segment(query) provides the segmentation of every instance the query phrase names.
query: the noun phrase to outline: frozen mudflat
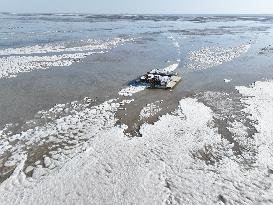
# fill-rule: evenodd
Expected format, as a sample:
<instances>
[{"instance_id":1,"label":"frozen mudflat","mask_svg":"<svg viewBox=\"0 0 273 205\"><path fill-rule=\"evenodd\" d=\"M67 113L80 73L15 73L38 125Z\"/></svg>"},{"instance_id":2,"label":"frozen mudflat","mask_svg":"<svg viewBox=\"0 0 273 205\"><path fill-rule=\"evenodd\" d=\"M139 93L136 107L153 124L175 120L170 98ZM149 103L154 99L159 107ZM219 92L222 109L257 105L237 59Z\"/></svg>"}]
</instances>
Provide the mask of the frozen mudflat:
<instances>
[{"instance_id":1,"label":"frozen mudflat","mask_svg":"<svg viewBox=\"0 0 273 205\"><path fill-rule=\"evenodd\" d=\"M273 129L272 125L273 113L273 77L272 56L273 18L269 16L209 16L97 15L53 15L35 14L31 15L1 14L0 18L4 18L6 23L0 25L0 65L0 204L10 205L17 204L199 204L273 204ZM152 90L143 85L136 84L134 80L141 75L153 69L178 72L184 79L172 90Z\"/></svg>"}]
</instances>

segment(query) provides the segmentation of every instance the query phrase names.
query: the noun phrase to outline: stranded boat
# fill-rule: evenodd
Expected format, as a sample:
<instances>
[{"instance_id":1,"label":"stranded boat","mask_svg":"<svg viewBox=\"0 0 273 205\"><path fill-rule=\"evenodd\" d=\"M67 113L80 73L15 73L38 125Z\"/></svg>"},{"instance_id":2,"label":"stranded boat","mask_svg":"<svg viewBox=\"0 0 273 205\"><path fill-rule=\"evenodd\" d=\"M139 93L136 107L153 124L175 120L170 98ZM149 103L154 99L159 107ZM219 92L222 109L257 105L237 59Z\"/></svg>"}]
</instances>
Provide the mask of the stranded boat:
<instances>
[{"instance_id":1,"label":"stranded boat","mask_svg":"<svg viewBox=\"0 0 273 205\"><path fill-rule=\"evenodd\" d=\"M182 78L176 73L162 70L155 69L148 72L144 75L140 77L139 81L142 83L146 84L150 88L169 89L173 88L174 87L180 82Z\"/></svg>"}]
</instances>

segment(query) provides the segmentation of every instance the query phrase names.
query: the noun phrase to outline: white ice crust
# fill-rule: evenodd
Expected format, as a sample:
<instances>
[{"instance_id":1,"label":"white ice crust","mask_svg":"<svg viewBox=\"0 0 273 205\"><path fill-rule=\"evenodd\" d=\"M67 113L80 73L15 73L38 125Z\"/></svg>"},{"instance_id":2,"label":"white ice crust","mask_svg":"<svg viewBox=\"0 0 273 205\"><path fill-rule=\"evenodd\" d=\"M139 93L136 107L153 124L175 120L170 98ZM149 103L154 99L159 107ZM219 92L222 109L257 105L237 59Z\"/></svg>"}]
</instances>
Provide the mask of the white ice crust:
<instances>
[{"instance_id":1,"label":"white ice crust","mask_svg":"<svg viewBox=\"0 0 273 205\"><path fill-rule=\"evenodd\" d=\"M123 89L121 89L118 93L119 95L124 96L133 96L133 94L137 93L146 89L148 87L144 85L131 85Z\"/></svg>"},{"instance_id":2,"label":"white ice crust","mask_svg":"<svg viewBox=\"0 0 273 205\"><path fill-rule=\"evenodd\" d=\"M34 143L43 139L47 130L56 134L54 140L59 140L62 135L73 132L75 136L87 140L83 143L76 142L75 146L71 146L68 153L61 149L60 153L56 152L44 159L45 168L38 164L35 168L33 177L27 179L23 168L28 156L26 151L21 158L13 174L0 185L0 201L4 204L61 204L128 204L132 203L141 204L271 204L273 200L272 176L273 148L273 129L271 123L273 116L273 81L259 82L250 87L236 87L243 96L241 100L245 105L244 111L252 121L257 131L249 146L256 151L256 155L249 157L246 149L239 155L235 154L234 145L222 137L215 126L213 111L196 99L188 98L181 100L177 109L174 113L164 115L156 123L142 125L140 131L143 137L127 138L124 133L125 125L115 125L115 115L117 108L125 102L109 101L95 107L90 108L86 107L70 116L58 119L49 125L48 129L38 128L29 131L29 135L22 135L21 137ZM230 131L242 140L247 138L246 127L239 122L234 122L231 126ZM242 156L246 159L251 158L255 159L252 165L243 163Z\"/></svg>"},{"instance_id":3,"label":"white ice crust","mask_svg":"<svg viewBox=\"0 0 273 205\"><path fill-rule=\"evenodd\" d=\"M143 120L151 117L155 115L163 109L160 107L160 103L162 103L162 101L157 101L155 102L147 104L145 107L144 106L140 112L140 120Z\"/></svg>"},{"instance_id":4,"label":"white ice crust","mask_svg":"<svg viewBox=\"0 0 273 205\"><path fill-rule=\"evenodd\" d=\"M196 51L191 51L188 56L189 61L190 61L187 66L188 69L193 70L203 70L211 68L231 61L234 59L239 57L250 49L251 45L249 44L243 44L238 46L229 48L215 47L206 47Z\"/></svg>"},{"instance_id":5,"label":"white ice crust","mask_svg":"<svg viewBox=\"0 0 273 205\"><path fill-rule=\"evenodd\" d=\"M31 46L18 48L11 48L0 50L0 78L9 78L16 77L19 73L23 73L41 69L47 69L53 67L66 67L71 65L75 62L77 62L86 57L93 54L103 53L107 52L111 49L123 44L129 41L133 41L133 38L114 38L114 39L103 41L99 41L89 40L85 42L82 46L76 47L70 47L63 45L55 45L51 44Z\"/></svg>"},{"instance_id":6,"label":"white ice crust","mask_svg":"<svg viewBox=\"0 0 273 205\"><path fill-rule=\"evenodd\" d=\"M146 85L138 84L136 85L131 85L122 89L118 92L119 95L128 97L129 96L133 96L133 94L137 93L144 90L149 87ZM177 60L176 63L170 65L162 69L160 69L164 72L172 72L176 70L178 68L180 60Z\"/></svg>"}]
</instances>

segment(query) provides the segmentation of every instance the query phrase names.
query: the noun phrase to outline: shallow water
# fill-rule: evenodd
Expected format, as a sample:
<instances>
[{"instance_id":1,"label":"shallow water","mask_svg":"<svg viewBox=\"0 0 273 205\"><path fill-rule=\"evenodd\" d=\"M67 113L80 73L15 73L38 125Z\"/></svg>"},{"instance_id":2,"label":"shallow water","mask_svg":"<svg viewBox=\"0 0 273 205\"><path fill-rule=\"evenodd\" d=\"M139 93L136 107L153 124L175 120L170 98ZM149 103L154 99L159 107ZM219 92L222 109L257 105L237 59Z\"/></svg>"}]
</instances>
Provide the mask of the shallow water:
<instances>
[{"instance_id":1,"label":"shallow water","mask_svg":"<svg viewBox=\"0 0 273 205\"><path fill-rule=\"evenodd\" d=\"M236 100L238 96L234 86L248 85L258 80L273 77L272 49L261 50L273 44L272 17L254 16L247 17L241 16L209 16L205 17L197 16L105 16L73 14L69 15L43 14L0 14L0 37L1 58L17 56L50 56L70 52L78 55L83 53L87 55L80 59L72 59L70 66L50 66L36 69L40 62L34 62L34 68L28 72L20 71L10 78L0 78L0 130L8 124L16 124L11 133L18 133L26 129L23 125L28 121L37 120L35 116L40 110L48 110L58 104L63 104L81 100L86 97L96 100L92 105L98 105L107 100L116 98L135 99L132 103L126 105L115 114L118 119L117 124L127 124L128 132L134 135L138 134L138 127L145 122L152 123L160 116L176 109L179 102L183 97L194 96L217 112L218 107L211 100L219 100L216 95L206 99L205 93L210 91L230 94L229 98ZM148 71L155 68L162 69L177 62L181 61L176 71L183 76L182 82L176 86L174 90L153 90L149 89L136 93L131 97L118 96L118 92L139 76ZM249 51L244 52L228 61L206 68L206 62L200 64L200 69L194 69L188 66L191 62L188 57L191 51L199 51L205 48L219 48L227 50L241 45L250 45ZM115 44L114 46L95 48L103 53L86 54L86 46L94 45L90 41L95 41L102 45L116 38L126 39L133 38L133 40ZM161 109L148 119L140 120L140 113L146 104L162 101L159 105ZM217 121L220 132L230 140L229 131L220 128L227 127L226 121ZM43 46L48 50L44 53L39 50L35 45ZM7 63L8 71L12 72L15 68ZM213 60L219 58L222 54L216 53ZM39 122L39 126L43 126L49 122ZM227 114L220 110L219 114L223 115ZM48 58L41 58L46 62ZM16 68L21 66L19 62ZM224 82L226 78L229 82Z\"/></svg>"}]
</instances>

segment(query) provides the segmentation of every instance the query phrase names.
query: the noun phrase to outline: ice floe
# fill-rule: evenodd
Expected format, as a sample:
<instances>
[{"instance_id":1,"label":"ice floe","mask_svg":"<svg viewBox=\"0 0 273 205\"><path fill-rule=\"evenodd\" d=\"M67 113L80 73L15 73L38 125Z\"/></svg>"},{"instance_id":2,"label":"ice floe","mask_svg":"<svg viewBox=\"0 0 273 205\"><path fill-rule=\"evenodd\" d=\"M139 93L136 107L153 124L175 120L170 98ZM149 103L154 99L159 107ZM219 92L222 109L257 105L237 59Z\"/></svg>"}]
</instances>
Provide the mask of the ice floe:
<instances>
[{"instance_id":1,"label":"ice floe","mask_svg":"<svg viewBox=\"0 0 273 205\"><path fill-rule=\"evenodd\" d=\"M126 42L131 41L134 39L132 38L113 38L115 39L111 39L104 41L100 40L96 40L90 39L86 41L80 42L83 44L80 46L69 46L69 43L55 44L36 45L16 48L9 48L0 50L0 56L15 55L20 55L39 54L67 52L87 52L95 50L102 50L111 48Z\"/></svg>"},{"instance_id":2,"label":"ice floe","mask_svg":"<svg viewBox=\"0 0 273 205\"><path fill-rule=\"evenodd\" d=\"M51 67L59 67L70 66L74 62L84 58L89 55L96 53L96 52L88 52L88 53L65 54L60 55L44 56L14 56L4 57L0 58L0 78L9 78L16 77L18 73L27 72L29 72L35 70L43 69L47 69ZM98 53L103 53L103 51L99 52L97 52Z\"/></svg>"},{"instance_id":3,"label":"ice floe","mask_svg":"<svg viewBox=\"0 0 273 205\"><path fill-rule=\"evenodd\" d=\"M242 44L242 45L234 47L229 48L213 47L208 47L195 51L191 51L188 56L189 61L190 61L187 66L188 69L193 70L201 70L211 68L215 66L223 64L241 56L242 54L247 53L251 46L250 44Z\"/></svg>"},{"instance_id":4,"label":"ice floe","mask_svg":"<svg viewBox=\"0 0 273 205\"><path fill-rule=\"evenodd\" d=\"M136 93L144 90L148 87L144 85L131 85L123 89L121 89L118 93L119 95L124 96L131 96Z\"/></svg>"},{"instance_id":5,"label":"ice floe","mask_svg":"<svg viewBox=\"0 0 273 205\"><path fill-rule=\"evenodd\" d=\"M116 38L103 42L99 41L94 43L88 41L84 43L88 45L83 45L79 47L67 47L59 45L45 45L41 46L39 45L27 47L17 48L11 48L3 50L0 50L0 55L4 55L0 59L0 78L9 78L16 77L18 73L27 72L40 69L47 69L51 67L60 67L69 66L78 61L88 56L93 54L104 53L117 46L122 45L126 42L134 40L131 38Z\"/></svg>"},{"instance_id":6,"label":"ice floe","mask_svg":"<svg viewBox=\"0 0 273 205\"><path fill-rule=\"evenodd\" d=\"M162 110L162 108L160 108L160 103L162 103L162 101L155 101L157 102L147 104L145 107L144 106L140 112L140 120L143 120L153 116Z\"/></svg>"}]
</instances>

